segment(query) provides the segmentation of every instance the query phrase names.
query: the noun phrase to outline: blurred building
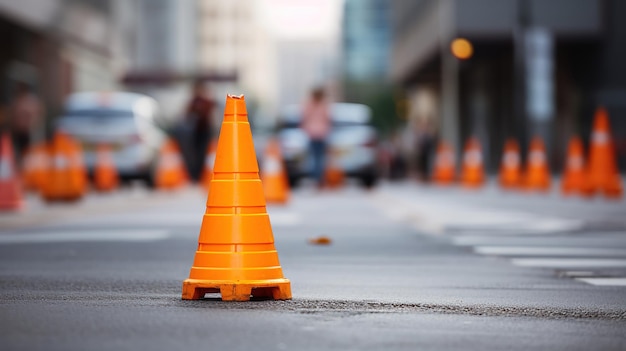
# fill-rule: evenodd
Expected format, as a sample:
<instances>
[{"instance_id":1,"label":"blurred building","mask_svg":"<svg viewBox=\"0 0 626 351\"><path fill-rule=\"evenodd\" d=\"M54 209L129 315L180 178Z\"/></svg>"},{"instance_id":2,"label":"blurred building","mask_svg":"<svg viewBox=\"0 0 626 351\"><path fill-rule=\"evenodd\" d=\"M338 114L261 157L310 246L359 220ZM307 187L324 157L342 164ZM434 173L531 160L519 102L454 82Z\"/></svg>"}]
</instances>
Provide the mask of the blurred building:
<instances>
[{"instance_id":1,"label":"blurred building","mask_svg":"<svg viewBox=\"0 0 626 351\"><path fill-rule=\"evenodd\" d=\"M547 142L554 170L560 169L568 137L577 134L588 140L594 110L600 105L606 106L611 116L614 136L623 167L626 155L626 70L626 23L622 18L626 11L626 2L617 0L392 0L393 39L391 78L407 91L414 105L427 105L439 128L440 136L450 142L459 150L464 140L473 135L478 136L487 152L487 164L492 171L498 166L504 139L516 136L524 147L532 136L540 134ZM473 54L466 60L454 56L450 48L451 41L458 37L467 39L473 47Z\"/></svg>"}]
</instances>

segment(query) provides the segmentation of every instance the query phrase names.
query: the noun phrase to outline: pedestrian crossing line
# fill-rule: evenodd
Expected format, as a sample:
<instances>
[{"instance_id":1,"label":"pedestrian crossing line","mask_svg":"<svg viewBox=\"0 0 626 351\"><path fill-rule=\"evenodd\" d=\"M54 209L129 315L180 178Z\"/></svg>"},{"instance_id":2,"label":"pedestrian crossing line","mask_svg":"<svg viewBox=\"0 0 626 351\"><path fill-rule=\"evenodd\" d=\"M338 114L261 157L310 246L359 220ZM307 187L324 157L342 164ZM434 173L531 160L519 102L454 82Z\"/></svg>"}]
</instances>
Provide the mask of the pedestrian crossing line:
<instances>
[{"instance_id":1,"label":"pedestrian crossing line","mask_svg":"<svg viewBox=\"0 0 626 351\"><path fill-rule=\"evenodd\" d=\"M571 247L551 247L529 246L476 246L472 249L477 253L485 255L514 256L572 256L595 257L601 256L616 257L626 257L626 249L608 248Z\"/></svg>"},{"instance_id":2,"label":"pedestrian crossing line","mask_svg":"<svg viewBox=\"0 0 626 351\"><path fill-rule=\"evenodd\" d=\"M74 242L114 241L151 241L167 239L170 235L167 230L84 230L71 232L65 231L50 231L41 233L29 234L20 233L10 234L4 234L0 235L0 244L14 244L37 243Z\"/></svg>"},{"instance_id":3,"label":"pedestrian crossing line","mask_svg":"<svg viewBox=\"0 0 626 351\"><path fill-rule=\"evenodd\" d=\"M596 259L582 258L514 258L510 260L515 266L530 267L555 268L626 268L626 259L610 259L600 258Z\"/></svg>"},{"instance_id":4,"label":"pedestrian crossing line","mask_svg":"<svg viewBox=\"0 0 626 351\"><path fill-rule=\"evenodd\" d=\"M626 277L605 277L603 278L574 278L579 281L580 281L596 286L626 286Z\"/></svg>"}]
</instances>

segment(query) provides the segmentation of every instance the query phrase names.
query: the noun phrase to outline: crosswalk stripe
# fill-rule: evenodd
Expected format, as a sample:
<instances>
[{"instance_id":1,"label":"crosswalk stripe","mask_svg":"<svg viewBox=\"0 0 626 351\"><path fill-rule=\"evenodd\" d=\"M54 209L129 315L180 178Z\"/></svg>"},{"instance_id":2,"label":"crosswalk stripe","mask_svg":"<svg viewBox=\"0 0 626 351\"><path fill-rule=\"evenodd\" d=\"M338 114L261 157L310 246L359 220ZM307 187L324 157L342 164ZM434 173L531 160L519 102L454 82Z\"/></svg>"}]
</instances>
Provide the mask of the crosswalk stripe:
<instances>
[{"instance_id":1,"label":"crosswalk stripe","mask_svg":"<svg viewBox=\"0 0 626 351\"><path fill-rule=\"evenodd\" d=\"M579 259L569 258L514 258L510 260L515 266L532 267L557 268L570 268L574 267L597 268L607 268L609 267L622 268L626 267L626 259L593 259L583 258Z\"/></svg>"},{"instance_id":2,"label":"crosswalk stripe","mask_svg":"<svg viewBox=\"0 0 626 351\"><path fill-rule=\"evenodd\" d=\"M626 286L626 278L620 277L610 277L608 278L575 278L576 280L584 282L592 285L599 286Z\"/></svg>"},{"instance_id":3,"label":"crosswalk stripe","mask_svg":"<svg viewBox=\"0 0 626 351\"><path fill-rule=\"evenodd\" d=\"M105 241L152 241L165 239L169 237L169 233L164 230L86 230L84 231L67 232L65 231L50 231L42 233L30 234L25 234L21 233L0 235L0 244L44 243L65 242L82 242Z\"/></svg>"},{"instance_id":4,"label":"crosswalk stripe","mask_svg":"<svg viewBox=\"0 0 626 351\"><path fill-rule=\"evenodd\" d=\"M626 249L606 248L572 247L556 247L522 246L477 246L473 248L476 253L488 255L515 256L582 256L586 257L595 256L612 256L610 257L622 256L626 257Z\"/></svg>"}]
</instances>

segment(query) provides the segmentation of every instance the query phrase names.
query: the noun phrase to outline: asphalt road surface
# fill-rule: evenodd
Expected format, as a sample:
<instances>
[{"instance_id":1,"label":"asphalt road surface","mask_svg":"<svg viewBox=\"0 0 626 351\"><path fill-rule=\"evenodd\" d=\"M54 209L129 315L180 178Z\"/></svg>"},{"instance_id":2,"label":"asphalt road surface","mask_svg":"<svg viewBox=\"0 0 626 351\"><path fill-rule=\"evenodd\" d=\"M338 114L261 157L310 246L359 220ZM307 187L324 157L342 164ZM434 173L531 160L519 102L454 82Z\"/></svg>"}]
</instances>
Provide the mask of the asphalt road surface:
<instances>
[{"instance_id":1,"label":"asphalt road surface","mask_svg":"<svg viewBox=\"0 0 626 351\"><path fill-rule=\"evenodd\" d=\"M436 188L404 183L383 185L369 193L351 185L341 190L318 193L306 187L293 193L289 205L268 207L284 276L292 281L293 301L221 302L216 294L199 301L181 301L181 283L189 275L207 195L195 187L175 193L149 193L137 188L108 195L91 195L79 203L47 206L31 195L24 211L18 214L0 214L0 350L173 350L218 349L241 350L406 350L425 349L448 350L626 350L626 201L587 200L540 194L503 193L493 187L471 192L456 188ZM324 235L332 239L332 245L310 245L309 239Z\"/></svg>"}]
</instances>

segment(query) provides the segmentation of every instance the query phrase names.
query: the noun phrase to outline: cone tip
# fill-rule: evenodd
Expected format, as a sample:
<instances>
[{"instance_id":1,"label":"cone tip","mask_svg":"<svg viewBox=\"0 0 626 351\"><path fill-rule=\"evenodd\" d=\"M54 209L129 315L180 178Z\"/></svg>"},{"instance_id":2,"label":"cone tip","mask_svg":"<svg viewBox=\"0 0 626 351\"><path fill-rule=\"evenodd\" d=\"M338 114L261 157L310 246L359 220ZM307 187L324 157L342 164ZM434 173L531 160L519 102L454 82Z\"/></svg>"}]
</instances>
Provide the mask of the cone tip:
<instances>
[{"instance_id":1,"label":"cone tip","mask_svg":"<svg viewBox=\"0 0 626 351\"><path fill-rule=\"evenodd\" d=\"M224 110L225 115L247 115L246 105L244 96L242 93L241 95L227 94L226 102L225 111Z\"/></svg>"}]
</instances>

